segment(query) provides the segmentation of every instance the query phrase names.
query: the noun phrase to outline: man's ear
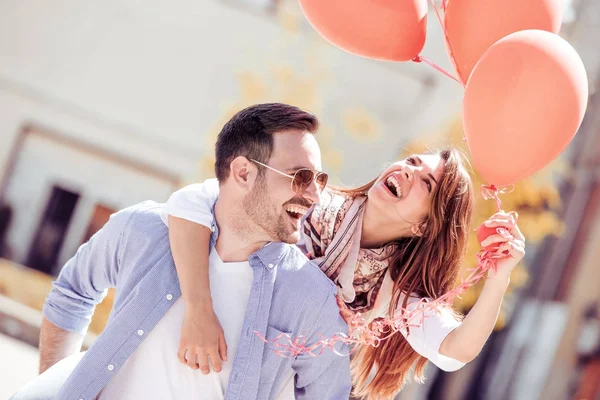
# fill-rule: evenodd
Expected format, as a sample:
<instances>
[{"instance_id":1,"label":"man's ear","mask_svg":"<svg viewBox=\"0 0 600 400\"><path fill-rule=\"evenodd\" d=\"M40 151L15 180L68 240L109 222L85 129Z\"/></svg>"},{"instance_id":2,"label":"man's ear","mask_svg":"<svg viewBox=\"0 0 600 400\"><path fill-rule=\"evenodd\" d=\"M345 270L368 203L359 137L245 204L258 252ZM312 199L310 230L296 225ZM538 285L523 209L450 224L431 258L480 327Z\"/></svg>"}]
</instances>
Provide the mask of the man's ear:
<instances>
[{"instance_id":1,"label":"man's ear","mask_svg":"<svg viewBox=\"0 0 600 400\"><path fill-rule=\"evenodd\" d=\"M230 179L236 186L242 190L246 191L250 190L253 186L257 173L257 169L255 165L245 157L241 156L237 156L230 164Z\"/></svg>"}]
</instances>

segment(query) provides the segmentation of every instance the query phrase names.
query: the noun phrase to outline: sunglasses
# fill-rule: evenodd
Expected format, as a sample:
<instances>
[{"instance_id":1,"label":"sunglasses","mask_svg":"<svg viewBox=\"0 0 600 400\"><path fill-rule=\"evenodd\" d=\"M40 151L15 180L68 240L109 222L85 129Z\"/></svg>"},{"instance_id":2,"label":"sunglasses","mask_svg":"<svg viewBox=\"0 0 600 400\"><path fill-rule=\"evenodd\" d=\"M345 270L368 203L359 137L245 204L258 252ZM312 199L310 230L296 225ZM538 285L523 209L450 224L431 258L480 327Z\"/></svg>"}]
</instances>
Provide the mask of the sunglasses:
<instances>
[{"instance_id":1,"label":"sunglasses","mask_svg":"<svg viewBox=\"0 0 600 400\"><path fill-rule=\"evenodd\" d=\"M312 183L314 181L320 191L326 187L328 180L328 175L322 172L316 171L306 168L302 168L298 170L292 175L285 173L258 161L251 159L249 160L264 167L282 175L292 179L291 186L293 191L298 194L304 192Z\"/></svg>"}]
</instances>

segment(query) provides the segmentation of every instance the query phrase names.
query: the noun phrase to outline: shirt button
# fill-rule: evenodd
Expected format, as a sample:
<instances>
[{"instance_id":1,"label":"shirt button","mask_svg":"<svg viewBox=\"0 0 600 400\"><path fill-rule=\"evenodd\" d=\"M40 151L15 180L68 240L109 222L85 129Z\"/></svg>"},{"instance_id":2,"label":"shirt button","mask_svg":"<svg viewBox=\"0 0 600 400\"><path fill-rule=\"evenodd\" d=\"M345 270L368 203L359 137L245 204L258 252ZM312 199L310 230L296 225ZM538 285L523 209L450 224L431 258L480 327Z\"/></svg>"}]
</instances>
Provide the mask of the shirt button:
<instances>
[{"instance_id":1,"label":"shirt button","mask_svg":"<svg viewBox=\"0 0 600 400\"><path fill-rule=\"evenodd\" d=\"M137 331L138 336L142 336L144 333L144 331L140 329L140 330Z\"/></svg>"},{"instance_id":2,"label":"shirt button","mask_svg":"<svg viewBox=\"0 0 600 400\"><path fill-rule=\"evenodd\" d=\"M268 264L268 268L271 269L275 266L272 264Z\"/></svg>"},{"instance_id":3,"label":"shirt button","mask_svg":"<svg viewBox=\"0 0 600 400\"><path fill-rule=\"evenodd\" d=\"M173 297L172 294L167 294L166 297L166 299L170 301L170 299L171 301Z\"/></svg>"},{"instance_id":4,"label":"shirt button","mask_svg":"<svg viewBox=\"0 0 600 400\"><path fill-rule=\"evenodd\" d=\"M211 225L211 232L213 232L214 233L216 229L215 230L215 225Z\"/></svg>"},{"instance_id":5,"label":"shirt button","mask_svg":"<svg viewBox=\"0 0 600 400\"><path fill-rule=\"evenodd\" d=\"M109 371L113 371L114 369L114 365L110 364L109 364L107 368Z\"/></svg>"}]
</instances>

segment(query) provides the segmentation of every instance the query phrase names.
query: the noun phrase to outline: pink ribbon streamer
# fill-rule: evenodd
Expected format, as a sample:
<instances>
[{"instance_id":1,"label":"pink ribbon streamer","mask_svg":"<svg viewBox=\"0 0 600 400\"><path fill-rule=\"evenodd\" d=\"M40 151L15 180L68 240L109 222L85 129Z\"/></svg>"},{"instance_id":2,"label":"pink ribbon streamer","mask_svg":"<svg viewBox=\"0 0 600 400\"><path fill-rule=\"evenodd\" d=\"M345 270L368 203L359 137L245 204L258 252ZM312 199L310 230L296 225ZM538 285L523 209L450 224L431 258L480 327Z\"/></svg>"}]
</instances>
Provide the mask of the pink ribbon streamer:
<instances>
[{"instance_id":1,"label":"pink ribbon streamer","mask_svg":"<svg viewBox=\"0 0 600 400\"><path fill-rule=\"evenodd\" d=\"M275 353L283 357L294 358L301 354L316 356L322 355L327 348L340 356L347 356L353 353L360 345L378 347L382 342L400 331L406 332L411 328L417 328L421 326L426 318L434 315L439 312L442 308L451 306L454 299L462 294L469 288L481 280L490 268L495 268L495 259L507 256L503 254L482 250L477 255L478 267L471 269L469 275L457 287L438 298L430 301L423 299L407 308L403 308L401 312L396 317L372 321L370 324L357 312L349 321L349 335L339 333L327 338L320 334L322 339L311 345L307 345L307 337L303 335L293 338L286 334L281 334L272 340L268 340L258 332L254 331L260 339L272 345L275 349ZM506 229L498 229L499 233L512 238ZM337 350L340 344L347 347L347 351Z\"/></svg>"},{"instance_id":2,"label":"pink ribbon streamer","mask_svg":"<svg viewBox=\"0 0 600 400\"><path fill-rule=\"evenodd\" d=\"M496 268L496 260L510 256L497 250L487 250L483 249L477 253L477 267L470 269L467 277L461 280L459 285L440 297L433 300L423 299L407 308L403 308L395 317L375 320L369 323L358 313L354 314L348 322L349 330L349 336L339 332L328 338L322 335L320 340L311 345L307 345L307 338L304 334L292 339L290 335L282 334L271 340L266 339L263 335L256 331L255 332L260 339L274 347L277 354L283 357L294 358L301 354L307 354L311 356L320 356L327 348L341 356L347 356L355 352L359 346L369 346L378 347L382 341L399 332L408 332L410 328L416 328L421 326L426 318L433 316L444 308L451 307L453 301L486 276L489 270ZM493 185L486 186L482 185L481 190L482 196L486 199L495 199L498 210L502 209L499 194L510 193L514 188L497 188ZM497 233L502 235L508 242L515 239L506 228L497 228ZM346 351L338 350L339 345L348 347Z\"/></svg>"},{"instance_id":3,"label":"pink ribbon streamer","mask_svg":"<svg viewBox=\"0 0 600 400\"><path fill-rule=\"evenodd\" d=\"M507 187L499 188L492 184L493 185L481 185L481 193L482 197L486 200L495 200L497 209L497 211L501 211L501 202L499 196L501 194L506 194L510 193L515 190L513 185Z\"/></svg>"}]
</instances>

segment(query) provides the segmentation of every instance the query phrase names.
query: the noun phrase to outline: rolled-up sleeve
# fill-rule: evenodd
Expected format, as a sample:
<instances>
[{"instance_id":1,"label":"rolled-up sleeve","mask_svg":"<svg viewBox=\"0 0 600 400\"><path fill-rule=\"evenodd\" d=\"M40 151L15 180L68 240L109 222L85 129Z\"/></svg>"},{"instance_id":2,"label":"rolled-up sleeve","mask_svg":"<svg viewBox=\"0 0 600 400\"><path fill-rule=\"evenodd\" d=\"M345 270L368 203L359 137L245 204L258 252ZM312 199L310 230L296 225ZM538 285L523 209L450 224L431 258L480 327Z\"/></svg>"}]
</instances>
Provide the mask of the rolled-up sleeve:
<instances>
[{"instance_id":1,"label":"rolled-up sleeve","mask_svg":"<svg viewBox=\"0 0 600 400\"><path fill-rule=\"evenodd\" d=\"M445 371L450 372L455 371L463 367L467 363L442 355L439 351L441 345L444 339L456 328L461 324L461 321L456 320L452 312L446 308L439 311L427 311L424 318L415 326L410 328L409 333L402 332L408 342L415 351L428 359L439 368ZM412 310L419 306L418 299L411 298L408 305L408 309Z\"/></svg>"},{"instance_id":2,"label":"rolled-up sleeve","mask_svg":"<svg viewBox=\"0 0 600 400\"><path fill-rule=\"evenodd\" d=\"M186 186L172 194L169 198L160 217L164 223L168 226L168 215L170 215L206 226L210 228L214 219L212 210L219 196L219 184L217 179L208 179L203 182Z\"/></svg>"},{"instance_id":3,"label":"rolled-up sleeve","mask_svg":"<svg viewBox=\"0 0 600 400\"><path fill-rule=\"evenodd\" d=\"M112 215L107 223L86 243L81 246L76 253L63 267L58 277L53 283L51 292L47 296L43 309L44 316L54 324L62 329L83 335L86 333L96 306L106 295L108 289L116 286L120 257L120 245L125 227L132 213L127 209Z\"/></svg>"}]
</instances>

